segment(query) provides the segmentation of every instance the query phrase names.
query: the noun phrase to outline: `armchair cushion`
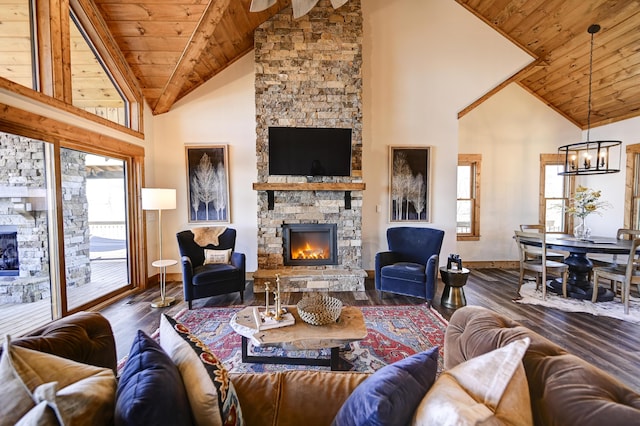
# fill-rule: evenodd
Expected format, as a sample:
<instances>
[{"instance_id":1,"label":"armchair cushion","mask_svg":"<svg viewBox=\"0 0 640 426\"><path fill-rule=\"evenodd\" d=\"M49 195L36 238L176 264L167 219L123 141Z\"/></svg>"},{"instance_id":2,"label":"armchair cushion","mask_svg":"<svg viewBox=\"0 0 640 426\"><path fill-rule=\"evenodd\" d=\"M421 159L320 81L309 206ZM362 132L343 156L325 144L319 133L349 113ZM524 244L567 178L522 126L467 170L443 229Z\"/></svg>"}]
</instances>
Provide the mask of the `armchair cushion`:
<instances>
[{"instance_id":1,"label":"armchair cushion","mask_svg":"<svg viewBox=\"0 0 640 426\"><path fill-rule=\"evenodd\" d=\"M418 282L424 282L426 278L425 273L425 265L407 262L400 262L386 266L382 268L382 276L387 277L413 281Z\"/></svg>"},{"instance_id":2,"label":"armchair cushion","mask_svg":"<svg viewBox=\"0 0 640 426\"><path fill-rule=\"evenodd\" d=\"M209 264L195 267L192 284L195 285L207 285L213 283L211 281L231 279L238 277L239 269L232 265L228 264Z\"/></svg>"}]
</instances>

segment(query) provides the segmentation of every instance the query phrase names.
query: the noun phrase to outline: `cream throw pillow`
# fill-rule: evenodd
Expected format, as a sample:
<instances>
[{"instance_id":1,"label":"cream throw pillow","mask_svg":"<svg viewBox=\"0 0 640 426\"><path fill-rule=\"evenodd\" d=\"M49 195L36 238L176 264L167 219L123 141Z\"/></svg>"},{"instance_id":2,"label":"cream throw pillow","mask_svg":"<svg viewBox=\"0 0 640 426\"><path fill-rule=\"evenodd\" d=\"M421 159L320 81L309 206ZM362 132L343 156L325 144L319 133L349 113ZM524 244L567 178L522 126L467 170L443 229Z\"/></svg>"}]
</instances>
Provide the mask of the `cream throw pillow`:
<instances>
[{"instance_id":1,"label":"cream throw pillow","mask_svg":"<svg viewBox=\"0 0 640 426\"><path fill-rule=\"evenodd\" d=\"M3 385L0 391L0 425L27 424L76 424L107 425L113 423L116 383L114 373L109 369L86 365L50 354L10 345L10 335L6 337L0 362L0 381Z\"/></svg>"},{"instance_id":2,"label":"cream throw pillow","mask_svg":"<svg viewBox=\"0 0 640 426\"><path fill-rule=\"evenodd\" d=\"M196 425L201 426L222 426L221 413L219 408L217 390L203 366L202 362L194 351L185 343L183 338L176 332L165 316L161 314L160 327L160 345L173 361L178 368L183 380Z\"/></svg>"},{"instance_id":3,"label":"cream throw pillow","mask_svg":"<svg viewBox=\"0 0 640 426\"><path fill-rule=\"evenodd\" d=\"M220 250L204 249L204 253L205 257L204 261L204 265L211 264L229 264L230 260L232 249Z\"/></svg>"},{"instance_id":4,"label":"cream throw pillow","mask_svg":"<svg viewBox=\"0 0 640 426\"><path fill-rule=\"evenodd\" d=\"M533 421L527 380L521 360L529 345L530 339L524 338L488 353L469 360L449 370L442 373L420 403L414 415L412 425L418 426L427 425L532 425Z\"/></svg>"}]
</instances>

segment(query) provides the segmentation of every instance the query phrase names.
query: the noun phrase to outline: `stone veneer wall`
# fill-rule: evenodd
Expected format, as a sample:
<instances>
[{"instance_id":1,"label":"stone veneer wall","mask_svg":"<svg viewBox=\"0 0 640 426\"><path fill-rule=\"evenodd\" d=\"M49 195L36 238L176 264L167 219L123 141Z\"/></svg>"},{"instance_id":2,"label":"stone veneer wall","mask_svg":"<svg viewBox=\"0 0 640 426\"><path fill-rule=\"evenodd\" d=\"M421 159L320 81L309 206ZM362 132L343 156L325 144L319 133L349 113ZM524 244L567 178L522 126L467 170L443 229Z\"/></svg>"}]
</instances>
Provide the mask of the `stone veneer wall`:
<instances>
[{"instance_id":1,"label":"stone veneer wall","mask_svg":"<svg viewBox=\"0 0 640 426\"><path fill-rule=\"evenodd\" d=\"M258 183L290 183L325 182L353 183L362 181L362 14L359 0L352 0L334 11L329 0L322 0L308 15L294 21L291 8L285 9L260 26L255 33L256 89ZM317 191L294 190L290 191L275 191L274 210L267 210L267 193L259 190L258 204L258 270L254 277L258 292L267 271L279 271L290 277L297 271L314 270L325 279L331 270L360 270L362 265L362 191L352 191L351 209L345 209L345 191ZM268 129L272 126L352 128L352 176L315 178L275 176L268 175ZM338 265L314 267L283 267L282 223L338 223Z\"/></svg>"},{"instance_id":2,"label":"stone veneer wall","mask_svg":"<svg viewBox=\"0 0 640 426\"><path fill-rule=\"evenodd\" d=\"M36 301L50 296L49 248L48 243L48 222L46 210L17 211L14 204L28 201L21 194L31 191L44 195L46 189L44 142L23 137L0 132L0 168L5 172L0 174L0 225L13 225L17 227L18 252L20 265L18 277L0 277L0 303L20 303ZM91 274L89 252L89 231L86 192L86 176L84 154L74 150L61 150L63 170L64 233L67 286L83 285L90 282Z\"/></svg>"}]
</instances>

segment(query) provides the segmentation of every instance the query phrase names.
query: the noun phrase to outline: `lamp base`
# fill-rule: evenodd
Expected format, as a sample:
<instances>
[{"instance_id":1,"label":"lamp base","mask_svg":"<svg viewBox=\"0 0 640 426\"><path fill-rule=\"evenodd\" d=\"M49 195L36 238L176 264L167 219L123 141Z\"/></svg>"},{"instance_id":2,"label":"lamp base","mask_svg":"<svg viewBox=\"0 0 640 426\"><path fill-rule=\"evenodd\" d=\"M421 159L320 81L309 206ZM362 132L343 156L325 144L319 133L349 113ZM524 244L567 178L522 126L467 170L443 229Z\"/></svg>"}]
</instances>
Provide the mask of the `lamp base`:
<instances>
[{"instance_id":1,"label":"lamp base","mask_svg":"<svg viewBox=\"0 0 640 426\"><path fill-rule=\"evenodd\" d=\"M164 299L160 298L154 299L151 304L151 306L155 308L159 308L171 306L175 302L175 298L173 297L165 297Z\"/></svg>"}]
</instances>

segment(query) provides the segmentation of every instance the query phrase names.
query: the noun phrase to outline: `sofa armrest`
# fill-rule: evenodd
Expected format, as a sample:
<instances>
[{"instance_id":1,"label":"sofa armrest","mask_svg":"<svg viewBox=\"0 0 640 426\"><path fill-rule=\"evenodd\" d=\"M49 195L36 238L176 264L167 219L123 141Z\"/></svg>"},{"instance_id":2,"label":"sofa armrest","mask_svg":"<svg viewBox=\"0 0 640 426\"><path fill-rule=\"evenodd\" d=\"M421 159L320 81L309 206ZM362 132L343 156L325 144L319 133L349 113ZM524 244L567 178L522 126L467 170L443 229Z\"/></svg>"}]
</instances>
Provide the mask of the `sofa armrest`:
<instances>
[{"instance_id":1,"label":"sofa armrest","mask_svg":"<svg viewBox=\"0 0 640 426\"><path fill-rule=\"evenodd\" d=\"M385 251L376 253L375 258L375 288L379 290L381 287L380 280L382 267L398 262L399 258L398 254L391 251Z\"/></svg>"},{"instance_id":2,"label":"sofa armrest","mask_svg":"<svg viewBox=\"0 0 640 426\"><path fill-rule=\"evenodd\" d=\"M234 251L231 256L230 263L241 271L241 276L244 277L246 276L246 257L244 253L240 253Z\"/></svg>"},{"instance_id":3,"label":"sofa armrest","mask_svg":"<svg viewBox=\"0 0 640 426\"><path fill-rule=\"evenodd\" d=\"M231 374L231 380L237 392L244 419L247 425L299 425L330 424L340 408L356 387L370 375L365 373L300 370L292 371L269 373L245 373Z\"/></svg>"},{"instance_id":4,"label":"sofa armrest","mask_svg":"<svg viewBox=\"0 0 640 426\"><path fill-rule=\"evenodd\" d=\"M13 339L11 344L55 355L78 362L111 369L116 373L117 363L116 346L111 325L105 317L96 312L80 312L52 322L24 337Z\"/></svg>"},{"instance_id":5,"label":"sofa armrest","mask_svg":"<svg viewBox=\"0 0 640 426\"><path fill-rule=\"evenodd\" d=\"M531 342L523 358L523 363L528 383L535 425L564 424L594 425L609 424L634 424L640 416L640 395L607 373L568 352L544 337L512 320L488 309L476 306L467 306L457 310L452 316L445 334L444 367L449 369L460 363L493 350L525 337L529 337Z\"/></svg>"},{"instance_id":6,"label":"sofa armrest","mask_svg":"<svg viewBox=\"0 0 640 426\"><path fill-rule=\"evenodd\" d=\"M426 283L427 287L425 292L427 301L431 301L434 298L437 286L437 281L439 261L439 254L434 254L429 257L426 263L425 267Z\"/></svg>"}]
</instances>

